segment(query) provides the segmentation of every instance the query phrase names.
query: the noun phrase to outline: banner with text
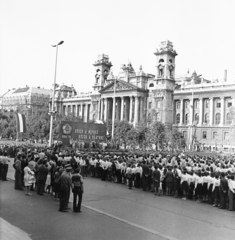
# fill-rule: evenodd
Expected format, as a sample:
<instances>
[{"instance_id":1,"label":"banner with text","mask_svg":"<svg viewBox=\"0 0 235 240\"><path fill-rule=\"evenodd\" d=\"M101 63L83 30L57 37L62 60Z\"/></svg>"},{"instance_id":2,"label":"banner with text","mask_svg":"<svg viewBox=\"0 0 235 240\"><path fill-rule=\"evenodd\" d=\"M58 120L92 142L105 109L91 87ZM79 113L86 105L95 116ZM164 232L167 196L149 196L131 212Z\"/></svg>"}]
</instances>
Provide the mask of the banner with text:
<instances>
[{"instance_id":1,"label":"banner with text","mask_svg":"<svg viewBox=\"0 0 235 240\"><path fill-rule=\"evenodd\" d=\"M105 142L106 140L106 124L102 124L86 123L82 122L62 121L60 127L60 138L63 143L63 145L65 145L69 146L73 141L82 142Z\"/></svg>"}]
</instances>

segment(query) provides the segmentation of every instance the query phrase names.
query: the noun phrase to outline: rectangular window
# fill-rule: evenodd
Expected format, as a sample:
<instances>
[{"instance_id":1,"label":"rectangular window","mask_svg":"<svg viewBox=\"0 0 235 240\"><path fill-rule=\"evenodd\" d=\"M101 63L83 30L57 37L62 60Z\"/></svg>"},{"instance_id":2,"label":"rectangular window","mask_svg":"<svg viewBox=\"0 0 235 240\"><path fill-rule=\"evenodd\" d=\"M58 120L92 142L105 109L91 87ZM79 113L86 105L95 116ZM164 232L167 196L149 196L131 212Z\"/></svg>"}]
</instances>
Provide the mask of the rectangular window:
<instances>
[{"instance_id":1,"label":"rectangular window","mask_svg":"<svg viewBox=\"0 0 235 240\"><path fill-rule=\"evenodd\" d=\"M207 139L207 132L205 131L202 132L202 137L203 139Z\"/></svg>"},{"instance_id":2,"label":"rectangular window","mask_svg":"<svg viewBox=\"0 0 235 240\"><path fill-rule=\"evenodd\" d=\"M224 140L229 140L229 133L228 132L224 132Z\"/></svg>"},{"instance_id":3,"label":"rectangular window","mask_svg":"<svg viewBox=\"0 0 235 240\"><path fill-rule=\"evenodd\" d=\"M217 132L213 132L213 137L212 135L213 139L217 139Z\"/></svg>"},{"instance_id":4,"label":"rectangular window","mask_svg":"<svg viewBox=\"0 0 235 240\"><path fill-rule=\"evenodd\" d=\"M221 108L221 102L216 102L216 108Z\"/></svg>"},{"instance_id":5,"label":"rectangular window","mask_svg":"<svg viewBox=\"0 0 235 240\"><path fill-rule=\"evenodd\" d=\"M153 102L149 102L149 109L151 109L152 103Z\"/></svg>"},{"instance_id":6,"label":"rectangular window","mask_svg":"<svg viewBox=\"0 0 235 240\"><path fill-rule=\"evenodd\" d=\"M228 108L232 106L232 102L228 102L227 105Z\"/></svg>"}]
</instances>

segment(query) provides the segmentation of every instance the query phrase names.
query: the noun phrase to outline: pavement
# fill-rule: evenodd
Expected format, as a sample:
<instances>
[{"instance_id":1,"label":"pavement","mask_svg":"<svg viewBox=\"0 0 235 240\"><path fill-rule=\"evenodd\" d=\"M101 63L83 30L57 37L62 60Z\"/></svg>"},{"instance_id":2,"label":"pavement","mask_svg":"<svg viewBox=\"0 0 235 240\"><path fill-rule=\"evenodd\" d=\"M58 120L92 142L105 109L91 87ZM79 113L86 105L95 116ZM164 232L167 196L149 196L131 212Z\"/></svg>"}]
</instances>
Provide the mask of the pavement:
<instances>
[{"instance_id":1,"label":"pavement","mask_svg":"<svg viewBox=\"0 0 235 240\"><path fill-rule=\"evenodd\" d=\"M40 196L32 192L33 196L25 196L23 191L14 190L14 181L12 181L14 174L10 162L8 176L10 181L4 182L0 181L0 193L1 208L0 215L2 219L0 223L1 232L0 239L9 239L13 240L18 239L41 239L45 240L54 239L82 239L97 240L112 239L116 240L124 239L149 240L153 239L186 240L190 239L211 240L230 240L234 239L235 233L235 212L231 212L214 208L210 205L191 201L186 201L165 196L158 197L149 192L145 192L140 189L129 190L125 185L108 182L104 182L99 179L89 177L85 179L82 209L82 213L75 213L71 210L67 213L58 212L59 206L58 202L50 195ZM3 235L3 230L9 234Z\"/></svg>"}]
</instances>

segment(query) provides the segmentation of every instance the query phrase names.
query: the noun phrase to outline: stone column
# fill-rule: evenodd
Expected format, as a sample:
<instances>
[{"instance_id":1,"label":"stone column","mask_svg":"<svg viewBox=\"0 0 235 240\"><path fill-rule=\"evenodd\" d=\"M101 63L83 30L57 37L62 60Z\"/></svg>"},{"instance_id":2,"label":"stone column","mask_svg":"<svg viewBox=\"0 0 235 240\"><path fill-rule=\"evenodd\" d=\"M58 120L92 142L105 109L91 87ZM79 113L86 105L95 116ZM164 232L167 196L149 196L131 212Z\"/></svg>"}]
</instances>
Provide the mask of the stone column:
<instances>
[{"instance_id":1,"label":"stone column","mask_svg":"<svg viewBox=\"0 0 235 240\"><path fill-rule=\"evenodd\" d=\"M123 118L124 106L124 97L121 97L121 114L120 119L122 122Z\"/></svg>"},{"instance_id":2,"label":"stone column","mask_svg":"<svg viewBox=\"0 0 235 240\"><path fill-rule=\"evenodd\" d=\"M140 97L140 121L143 120L144 112L143 106L143 102L144 98L142 97Z\"/></svg>"},{"instance_id":3,"label":"stone column","mask_svg":"<svg viewBox=\"0 0 235 240\"><path fill-rule=\"evenodd\" d=\"M211 126L213 123L213 117L214 119L213 112L214 108L213 103L213 98L214 97L210 98L210 117L209 122Z\"/></svg>"},{"instance_id":4,"label":"stone column","mask_svg":"<svg viewBox=\"0 0 235 240\"><path fill-rule=\"evenodd\" d=\"M194 115L193 117L194 113L194 99L190 99L190 112L189 116L190 118L189 123L190 125L193 124Z\"/></svg>"},{"instance_id":5,"label":"stone column","mask_svg":"<svg viewBox=\"0 0 235 240\"><path fill-rule=\"evenodd\" d=\"M224 97L221 97L221 118L220 125L223 125L224 123L225 116L224 115L224 108L225 110L224 106L225 104Z\"/></svg>"},{"instance_id":6,"label":"stone column","mask_svg":"<svg viewBox=\"0 0 235 240\"><path fill-rule=\"evenodd\" d=\"M202 125L203 119L203 100L201 97L199 100L199 120L198 124L201 125Z\"/></svg>"},{"instance_id":7,"label":"stone column","mask_svg":"<svg viewBox=\"0 0 235 240\"><path fill-rule=\"evenodd\" d=\"M100 120L100 105L101 99L99 99L98 104L98 115L97 120Z\"/></svg>"},{"instance_id":8,"label":"stone column","mask_svg":"<svg viewBox=\"0 0 235 240\"><path fill-rule=\"evenodd\" d=\"M131 95L130 99L130 103L129 114L129 122L132 122L132 110L133 102L133 98Z\"/></svg>"},{"instance_id":9,"label":"stone column","mask_svg":"<svg viewBox=\"0 0 235 240\"><path fill-rule=\"evenodd\" d=\"M105 99L101 98L100 101L101 106L100 110L101 108L100 112L101 110L100 116L100 120L103 120L103 105L104 101L103 100Z\"/></svg>"},{"instance_id":10,"label":"stone column","mask_svg":"<svg viewBox=\"0 0 235 240\"><path fill-rule=\"evenodd\" d=\"M78 105L76 103L75 107L76 105L75 109L76 107L75 112L75 116L78 116L79 112L78 114Z\"/></svg>"},{"instance_id":11,"label":"stone column","mask_svg":"<svg viewBox=\"0 0 235 240\"><path fill-rule=\"evenodd\" d=\"M138 111L139 97L137 96L135 96L135 105L134 120L135 125L138 121Z\"/></svg>"},{"instance_id":12,"label":"stone column","mask_svg":"<svg viewBox=\"0 0 235 240\"><path fill-rule=\"evenodd\" d=\"M80 104L80 112L79 116L82 117L82 110L83 106L84 105Z\"/></svg>"},{"instance_id":13,"label":"stone column","mask_svg":"<svg viewBox=\"0 0 235 240\"><path fill-rule=\"evenodd\" d=\"M112 122L114 118L115 121L115 119L116 105L115 97L112 97L113 101L112 112Z\"/></svg>"},{"instance_id":14,"label":"stone column","mask_svg":"<svg viewBox=\"0 0 235 240\"><path fill-rule=\"evenodd\" d=\"M184 124L183 123L184 115L184 103L183 105L184 102L182 98L180 101L180 125Z\"/></svg>"},{"instance_id":15,"label":"stone column","mask_svg":"<svg viewBox=\"0 0 235 240\"><path fill-rule=\"evenodd\" d=\"M107 121L107 117L108 105L107 98L104 98L104 119L102 120Z\"/></svg>"}]
</instances>

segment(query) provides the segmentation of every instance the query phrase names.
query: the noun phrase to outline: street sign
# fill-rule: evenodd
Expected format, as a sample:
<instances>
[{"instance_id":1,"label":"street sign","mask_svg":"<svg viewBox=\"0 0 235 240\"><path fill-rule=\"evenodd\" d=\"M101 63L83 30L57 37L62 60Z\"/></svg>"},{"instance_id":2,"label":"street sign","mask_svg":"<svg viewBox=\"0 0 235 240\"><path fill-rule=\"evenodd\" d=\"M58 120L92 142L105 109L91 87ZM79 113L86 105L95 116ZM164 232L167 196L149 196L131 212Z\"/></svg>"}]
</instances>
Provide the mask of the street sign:
<instances>
[{"instance_id":1,"label":"street sign","mask_svg":"<svg viewBox=\"0 0 235 240\"><path fill-rule=\"evenodd\" d=\"M106 125L104 124L86 123L82 122L62 121L60 127L60 132L59 137L63 144L69 146L73 141L82 142L105 142L106 140Z\"/></svg>"}]
</instances>

